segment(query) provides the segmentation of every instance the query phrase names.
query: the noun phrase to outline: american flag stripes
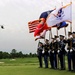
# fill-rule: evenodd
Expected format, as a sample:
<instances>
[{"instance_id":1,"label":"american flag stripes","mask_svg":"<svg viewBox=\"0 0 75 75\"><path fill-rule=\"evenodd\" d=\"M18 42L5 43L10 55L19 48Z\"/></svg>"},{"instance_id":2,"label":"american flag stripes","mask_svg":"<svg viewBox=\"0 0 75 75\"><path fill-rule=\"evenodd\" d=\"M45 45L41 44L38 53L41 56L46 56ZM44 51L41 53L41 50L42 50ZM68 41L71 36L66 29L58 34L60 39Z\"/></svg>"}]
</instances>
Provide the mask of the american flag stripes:
<instances>
[{"instance_id":1,"label":"american flag stripes","mask_svg":"<svg viewBox=\"0 0 75 75\"><path fill-rule=\"evenodd\" d=\"M29 32L30 33L34 32L36 28L39 23L39 20L33 20L35 21L28 22Z\"/></svg>"}]
</instances>

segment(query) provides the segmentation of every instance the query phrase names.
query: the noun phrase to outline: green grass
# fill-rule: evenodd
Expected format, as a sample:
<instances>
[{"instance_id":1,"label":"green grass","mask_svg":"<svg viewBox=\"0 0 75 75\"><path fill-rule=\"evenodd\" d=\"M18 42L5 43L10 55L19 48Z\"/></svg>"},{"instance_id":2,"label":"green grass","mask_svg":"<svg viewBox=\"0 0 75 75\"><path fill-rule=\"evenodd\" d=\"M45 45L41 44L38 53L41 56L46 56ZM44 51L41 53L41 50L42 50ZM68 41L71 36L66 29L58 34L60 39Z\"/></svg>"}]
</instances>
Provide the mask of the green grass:
<instances>
[{"instance_id":1,"label":"green grass","mask_svg":"<svg viewBox=\"0 0 75 75\"><path fill-rule=\"evenodd\" d=\"M75 75L75 73L69 72L67 70L63 71L57 70L52 70L48 68L49 69L42 68L38 68L39 64L38 66L38 59L36 58L19 58L15 60L8 59L4 59L0 60L0 62L4 62L5 63L0 63L0 75Z\"/></svg>"}]
</instances>

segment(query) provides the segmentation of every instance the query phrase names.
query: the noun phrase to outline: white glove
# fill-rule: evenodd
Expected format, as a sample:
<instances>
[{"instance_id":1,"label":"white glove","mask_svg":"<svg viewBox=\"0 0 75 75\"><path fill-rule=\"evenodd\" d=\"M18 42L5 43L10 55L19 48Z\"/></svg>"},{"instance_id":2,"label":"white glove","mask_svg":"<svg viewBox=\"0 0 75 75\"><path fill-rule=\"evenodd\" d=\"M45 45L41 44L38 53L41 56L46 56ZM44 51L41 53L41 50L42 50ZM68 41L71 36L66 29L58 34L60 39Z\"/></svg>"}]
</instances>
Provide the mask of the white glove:
<instances>
[{"instance_id":1,"label":"white glove","mask_svg":"<svg viewBox=\"0 0 75 75\"><path fill-rule=\"evenodd\" d=\"M67 54L69 51L70 50L66 50Z\"/></svg>"},{"instance_id":2,"label":"white glove","mask_svg":"<svg viewBox=\"0 0 75 75\"><path fill-rule=\"evenodd\" d=\"M56 51L59 53L60 51L61 50Z\"/></svg>"},{"instance_id":3,"label":"white glove","mask_svg":"<svg viewBox=\"0 0 75 75\"><path fill-rule=\"evenodd\" d=\"M74 50L70 49L70 53L71 52Z\"/></svg>"},{"instance_id":4,"label":"white glove","mask_svg":"<svg viewBox=\"0 0 75 75\"><path fill-rule=\"evenodd\" d=\"M44 50L41 52L44 53Z\"/></svg>"},{"instance_id":5,"label":"white glove","mask_svg":"<svg viewBox=\"0 0 75 75\"><path fill-rule=\"evenodd\" d=\"M54 51L51 52L54 53Z\"/></svg>"}]
</instances>

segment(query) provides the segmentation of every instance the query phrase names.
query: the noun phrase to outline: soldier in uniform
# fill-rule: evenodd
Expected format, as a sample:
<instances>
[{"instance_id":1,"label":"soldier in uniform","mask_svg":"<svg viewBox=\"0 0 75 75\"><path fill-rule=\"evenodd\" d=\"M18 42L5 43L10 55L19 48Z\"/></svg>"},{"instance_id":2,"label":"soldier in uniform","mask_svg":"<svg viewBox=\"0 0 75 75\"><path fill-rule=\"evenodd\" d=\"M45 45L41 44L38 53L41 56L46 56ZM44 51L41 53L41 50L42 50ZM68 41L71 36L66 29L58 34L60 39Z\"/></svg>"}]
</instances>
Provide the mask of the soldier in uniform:
<instances>
[{"instance_id":1,"label":"soldier in uniform","mask_svg":"<svg viewBox=\"0 0 75 75\"><path fill-rule=\"evenodd\" d=\"M68 61L68 70L71 71L72 69L72 32L68 32L68 37L67 41L68 45L67 49Z\"/></svg>"},{"instance_id":2,"label":"soldier in uniform","mask_svg":"<svg viewBox=\"0 0 75 75\"><path fill-rule=\"evenodd\" d=\"M49 55L51 68L52 69L56 68L54 66L54 40L56 39L52 38L52 40L50 44L50 53Z\"/></svg>"},{"instance_id":3,"label":"soldier in uniform","mask_svg":"<svg viewBox=\"0 0 75 75\"><path fill-rule=\"evenodd\" d=\"M72 51L73 49L72 56L73 66L73 70L75 73L75 32L73 32L72 35L73 36L72 43Z\"/></svg>"},{"instance_id":4,"label":"soldier in uniform","mask_svg":"<svg viewBox=\"0 0 75 75\"><path fill-rule=\"evenodd\" d=\"M65 70L65 48L66 40L64 40L64 36L62 35L60 35L59 47L60 51L59 54L59 58L60 62L61 70Z\"/></svg>"},{"instance_id":5,"label":"soldier in uniform","mask_svg":"<svg viewBox=\"0 0 75 75\"><path fill-rule=\"evenodd\" d=\"M39 42L39 44L37 50L37 54L39 61L39 68L40 68L44 67L42 65L42 55L43 47L43 43Z\"/></svg>"},{"instance_id":6,"label":"soldier in uniform","mask_svg":"<svg viewBox=\"0 0 75 75\"><path fill-rule=\"evenodd\" d=\"M59 36L56 36L55 34L54 39L55 37L54 46L54 68L57 69L58 65L58 52L57 54L59 47Z\"/></svg>"},{"instance_id":7,"label":"soldier in uniform","mask_svg":"<svg viewBox=\"0 0 75 75\"><path fill-rule=\"evenodd\" d=\"M49 52L48 54L49 48L49 40L47 39L45 40L44 49L44 56L45 68L48 68L48 60Z\"/></svg>"}]
</instances>

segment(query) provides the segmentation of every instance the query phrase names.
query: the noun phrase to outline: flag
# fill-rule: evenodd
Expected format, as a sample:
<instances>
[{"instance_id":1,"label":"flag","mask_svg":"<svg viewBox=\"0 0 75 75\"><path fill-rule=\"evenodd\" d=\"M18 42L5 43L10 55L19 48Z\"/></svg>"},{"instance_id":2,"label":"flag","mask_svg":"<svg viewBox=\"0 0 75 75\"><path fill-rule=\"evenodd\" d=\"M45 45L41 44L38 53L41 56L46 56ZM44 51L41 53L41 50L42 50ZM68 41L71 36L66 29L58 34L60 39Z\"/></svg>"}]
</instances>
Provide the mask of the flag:
<instances>
[{"instance_id":1,"label":"flag","mask_svg":"<svg viewBox=\"0 0 75 75\"><path fill-rule=\"evenodd\" d=\"M37 26L35 31L34 34L35 37L40 35L44 30L48 30L49 28L46 23L44 24L38 24L38 26Z\"/></svg>"},{"instance_id":2,"label":"flag","mask_svg":"<svg viewBox=\"0 0 75 75\"><path fill-rule=\"evenodd\" d=\"M42 13L41 12L40 18L40 22L36 28L35 33L34 31L34 36L37 36L41 34L44 30L48 30L50 27L47 26L46 21L47 18L49 14L55 10L55 9L47 11L46 11Z\"/></svg>"},{"instance_id":3,"label":"flag","mask_svg":"<svg viewBox=\"0 0 75 75\"><path fill-rule=\"evenodd\" d=\"M30 33L34 32L36 28L39 23L39 20L36 20L28 22L29 32Z\"/></svg>"},{"instance_id":4,"label":"flag","mask_svg":"<svg viewBox=\"0 0 75 75\"><path fill-rule=\"evenodd\" d=\"M62 7L55 10L51 13L49 15L47 18L46 22L48 26L53 26L61 22L65 21L66 22L70 22L71 24L72 20L72 3L71 3L67 5Z\"/></svg>"},{"instance_id":5,"label":"flag","mask_svg":"<svg viewBox=\"0 0 75 75\"><path fill-rule=\"evenodd\" d=\"M61 28L66 27L69 25L64 21L56 25L58 30Z\"/></svg>"}]
</instances>

